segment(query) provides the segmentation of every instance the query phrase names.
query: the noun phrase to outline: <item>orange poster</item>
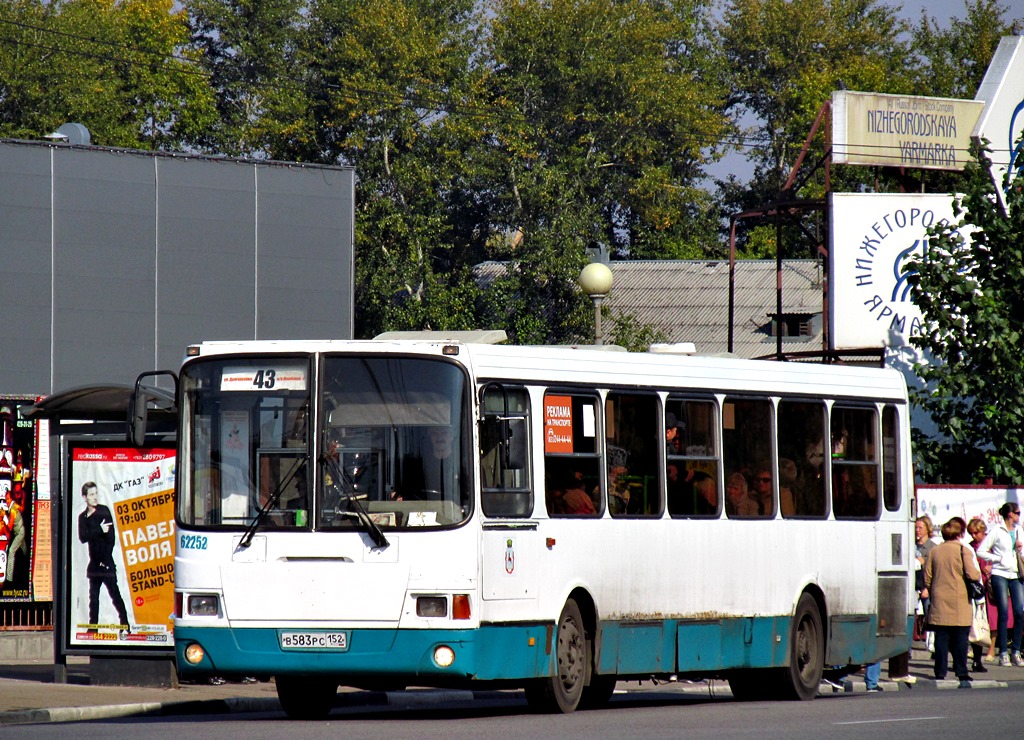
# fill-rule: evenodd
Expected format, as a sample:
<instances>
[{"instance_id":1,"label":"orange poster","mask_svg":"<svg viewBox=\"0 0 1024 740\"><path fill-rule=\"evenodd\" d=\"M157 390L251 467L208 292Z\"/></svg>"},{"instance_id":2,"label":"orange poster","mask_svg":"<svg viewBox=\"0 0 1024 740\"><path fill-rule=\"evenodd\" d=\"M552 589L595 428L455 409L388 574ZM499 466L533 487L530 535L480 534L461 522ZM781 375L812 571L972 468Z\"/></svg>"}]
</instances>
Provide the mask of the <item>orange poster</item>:
<instances>
[{"instance_id":1,"label":"orange poster","mask_svg":"<svg viewBox=\"0 0 1024 740\"><path fill-rule=\"evenodd\" d=\"M547 395L544 402L544 427L545 453L573 453L572 397L568 396L559 396Z\"/></svg>"},{"instance_id":2,"label":"orange poster","mask_svg":"<svg viewBox=\"0 0 1024 740\"><path fill-rule=\"evenodd\" d=\"M82 445L71 450L71 488L68 492L69 568L69 646L111 647L116 646L167 648L173 644L174 579L173 568L175 538L174 523L175 450L171 449L108 448Z\"/></svg>"}]
</instances>

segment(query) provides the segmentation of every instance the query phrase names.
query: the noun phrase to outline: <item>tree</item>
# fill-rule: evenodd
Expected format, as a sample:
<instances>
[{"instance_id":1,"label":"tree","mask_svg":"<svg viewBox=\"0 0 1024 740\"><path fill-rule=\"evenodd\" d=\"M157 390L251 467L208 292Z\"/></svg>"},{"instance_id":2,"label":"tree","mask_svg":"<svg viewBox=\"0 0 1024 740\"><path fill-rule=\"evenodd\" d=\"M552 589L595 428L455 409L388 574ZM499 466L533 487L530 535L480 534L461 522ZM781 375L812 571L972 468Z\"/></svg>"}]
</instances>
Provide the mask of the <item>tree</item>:
<instances>
[{"instance_id":1,"label":"tree","mask_svg":"<svg viewBox=\"0 0 1024 740\"><path fill-rule=\"evenodd\" d=\"M975 96L1001 37L1013 34L1014 28L1005 19L1008 8L997 0L965 0L966 18L954 23L952 18L947 28L942 28L936 20L923 12L913 34L911 49L913 88L914 94L937 97L947 97L971 99Z\"/></svg>"},{"instance_id":2,"label":"tree","mask_svg":"<svg viewBox=\"0 0 1024 740\"><path fill-rule=\"evenodd\" d=\"M925 360L914 367L924 385L912 393L914 403L928 413L939 429L939 436L929 438L916 434L915 449L920 474L928 481L978 482L987 477L1014 483L1024 480L1024 378L1022 330L1024 308L1024 184L1018 179L1007 195L1007 212L1003 211L990 176L987 149L975 149L976 161L968 165L965 193L953 201L956 223L933 226L925 252L909 265L914 298L923 315L922 333L911 340L924 354ZM969 241L960 234L970 231Z\"/></svg>"},{"instance_id":3,"label":"tree","mask_svg":"<svg viewBox=\"0 0 1024 740\"><path fill-rule=\"evenodd\" d=\"M197 139L200 131L212 124L214 115L206 77L182 54L188 33L183 12L174 9L172 0L15 0L0 7L0 135L36 139L68 121L80 122L89 129L94 144L152 149L185 148Z\"/></svg>"},{"instance_id":4,"label":"tree","mask_svg":"<svg viewBox=\"0 0 1024 740\"><path fill-rule=\"evenodd\" d=\"M356 222L356 335L368 336L385 329L474 329L476 288L469 269L474 260L466 256L487 237L472 225L476 204L466 193L474 174L466 154L479 138L479 129L466 124L477 116L470 95L470 58L477 49L473 0L318 0L310 4L309 30L305 35L301 59L307 68L308 130L295 154L300 158L354 165L357 169Z\"/></svg>"},{"instance_id":5,"label":"tree","mask_svg":"<svg viewBox=\"0 0 1024 740\"><path fill-rule=\"evenodd\" d=\"M900 36L908 27L897 17L896 10L875 0L730 0L716 31L727 65L730 90L728 109L738 121L754 120L745 133L753 174L743 188L730 181L719 182L721 199L733 214L778 201L822 197L825 188L822 173L807 178L791 193L781 193L819 112L836 89L897 93L909 93L911 80L905 70L907 44ZM816 256L815 248L822 240L810 237L815 228L785 227L778 247L784 257ZM760 226L755 221L738 224L739 243L743 252L756 256L764 252L765 241L775 241L774 226ZM873 174L863 168L832 169L832 190L855 190ZM824 125L818 131L800 174L803 178L825 155Z\"/></svg>"},{"instance_id":6,"label":"tree","mask_svg":"<svg viewBox=\"0 0 1024 740\"><path fill-rule=\"evenodd\" d=\"M186 4L193 45L216 93L217 121L204 132L203 142L205 147L219 153L238 156L268 156L275 152L296 151L304 148L292 138L301 137L308 129L305 119L307 104L298 54L299 41L304 30L305 0L190 0Z\"/></svg>"},{"instance_id":7,"label":"tree","mask_svg":"<svg viewBox=\"0 0 1024 740\"><path fill-rule=\"evenodd\" d=\"M700 186L706 164L718 156L719 141L731 129L722 111L724 89L704 22L710 8L701 0L650 3L637 0L528 0L492 5L481 85L486 104L495 113L484 121L484 137L491 147L487 188L491 202L495 236L489 241L490 257L509 261L507 273L493 284L480 303L483 322L505 320L510 337L520 343L562 343L589 340L589 306L575 284L589 248L600 248L620 258L702 257L707 239L714 240L716 214L707 193ZM519 235L511 242L504 234Z\"/></svg>"}]
</instances>

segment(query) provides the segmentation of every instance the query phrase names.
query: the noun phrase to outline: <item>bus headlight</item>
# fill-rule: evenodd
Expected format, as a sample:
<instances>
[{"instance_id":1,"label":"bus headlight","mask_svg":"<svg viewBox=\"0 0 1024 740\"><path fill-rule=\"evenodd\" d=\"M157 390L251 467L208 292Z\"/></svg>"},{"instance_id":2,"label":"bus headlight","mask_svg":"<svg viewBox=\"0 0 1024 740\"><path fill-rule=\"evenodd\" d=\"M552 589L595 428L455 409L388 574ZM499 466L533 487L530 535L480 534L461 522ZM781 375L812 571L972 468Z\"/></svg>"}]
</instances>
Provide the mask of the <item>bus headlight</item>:
<instances>
[{"instance_id":1,"label":"bus headlight","mask_svg":"<svg viewBox=\"0 0 1024 740\"><path fill-rule=\"evenodd\" d=\"M437 665L442 668L446 668L452 665L455 659L455 654L453 649L445 645L435 647L434 654L434 660Z\"/></svg>"},{"instance_id":2,"label":"bus headlight","mask_svg":"<svg viewBox=\"0 0 1024 740\"><path fill-rule=\"evenodd\" d=\"M418 617L447 617L447 598L443 596L421 596L416 598L416 612Z\"/></svg>"},{"instance_id":3,"label":"bus headlight","mask_svg":"<svg viewBox=\"0 0 1024 740\"><path fill-rule=\"evenodd\" d=\"M217 595L213 594L198 594L187 596L187 616L217 616L219 612L219 599Z\"/></svg>"},{"instance_id":4,"label":"bus headlight","mask_svg":"<svg viewBox=\"0 0 1024 740\"><path fill-rule=\"evenodd\" d=\"M197 643L191 643L184 649L184 657L187 662L193 665L197 665L202 662L205 657L205 652L201 645Z\"/></svg>"}]
</instances>

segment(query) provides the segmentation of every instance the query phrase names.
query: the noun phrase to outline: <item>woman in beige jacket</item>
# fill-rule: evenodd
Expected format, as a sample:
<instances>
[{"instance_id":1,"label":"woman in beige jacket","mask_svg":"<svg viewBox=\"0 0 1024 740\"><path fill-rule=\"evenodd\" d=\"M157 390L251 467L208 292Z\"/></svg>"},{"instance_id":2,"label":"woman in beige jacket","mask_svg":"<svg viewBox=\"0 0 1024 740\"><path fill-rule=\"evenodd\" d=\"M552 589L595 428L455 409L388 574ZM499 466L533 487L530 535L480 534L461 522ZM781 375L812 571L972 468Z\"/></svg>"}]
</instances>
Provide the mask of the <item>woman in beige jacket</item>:
<instances>
[{"instance_id":1,"label":"woman in beige jacket","mask_svg":"<svg viewBox=\"0 0 1024 740\"><path fill-rule=\"evenodd\" d=\"M944 542L932 549L925 564L925 584L931 597L927 618L930 627L935 633L934 671L936 679L943 680L946 676L949 652L953 654L953 670L960 681L960 688L971 688L967 662L968 648L968 637L973 615L973 608L967 593L964 577L974 580L981 580L981 574L972 554L968 552L960 540L963 534L963 526L959 519L953 518L940 528Z\"/></svg>"}]
</instances>

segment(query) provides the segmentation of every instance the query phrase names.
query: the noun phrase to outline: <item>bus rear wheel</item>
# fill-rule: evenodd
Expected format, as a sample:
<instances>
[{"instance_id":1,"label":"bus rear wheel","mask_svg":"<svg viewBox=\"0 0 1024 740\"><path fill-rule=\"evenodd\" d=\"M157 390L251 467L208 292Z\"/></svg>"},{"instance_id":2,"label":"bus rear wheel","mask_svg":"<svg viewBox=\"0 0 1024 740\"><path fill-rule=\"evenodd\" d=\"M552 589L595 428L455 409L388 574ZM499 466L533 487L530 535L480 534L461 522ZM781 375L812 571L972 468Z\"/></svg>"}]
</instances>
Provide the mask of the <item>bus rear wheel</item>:
<instances>
[{"instance_id":1,"label":"bus rear wheel","mask_svg":"<svg viewBox=\"0 0 1024 740\"><path fill-rule=\"evenodd\" d=\"M790 636L789 665L783 669L783 680L781 684L784 699L809 700L815 698L819 691L824 668L824 636L821 617L816 601L809 594L803 593L798 603Z\"/></svg>"},{"instance_id":2,"label":"bus rear wheel","mask_svg":"<svg viewBox=\"0 0 1024 740\"><path fill-rule=\"evenodd\" d=\"M277 676L275 680L278 697L282 708L290 719L303 720L317 720L325 718L333 707L337 696L338 682L326 678L305 676Z\"/></svg>"},{"instance_id":3,"label":"bus rear wheel","mask_svg":"<svg viewBox=\"0 0 1024 740\"><path fill-rule=\"evenodd\" d=\"M589 672L590 653L584 623L579 608L574 600L568 599L559 618L556 637L556 675L532 682L525 688L527 702L535 711L571 713L578 707Z\"/></svg>"}]
</instances>

